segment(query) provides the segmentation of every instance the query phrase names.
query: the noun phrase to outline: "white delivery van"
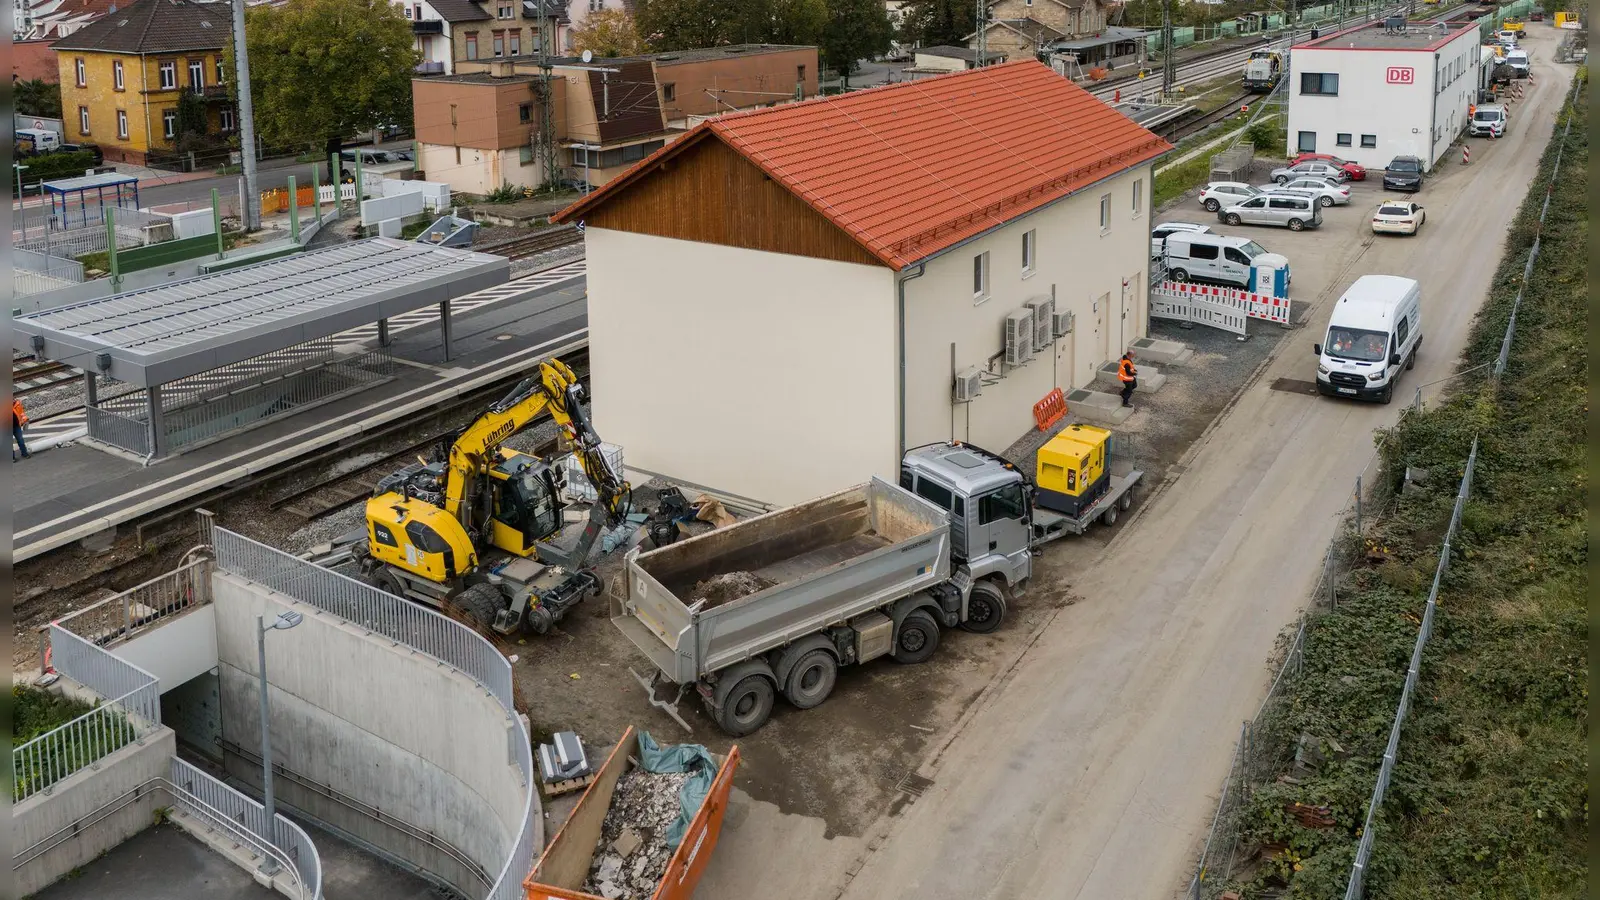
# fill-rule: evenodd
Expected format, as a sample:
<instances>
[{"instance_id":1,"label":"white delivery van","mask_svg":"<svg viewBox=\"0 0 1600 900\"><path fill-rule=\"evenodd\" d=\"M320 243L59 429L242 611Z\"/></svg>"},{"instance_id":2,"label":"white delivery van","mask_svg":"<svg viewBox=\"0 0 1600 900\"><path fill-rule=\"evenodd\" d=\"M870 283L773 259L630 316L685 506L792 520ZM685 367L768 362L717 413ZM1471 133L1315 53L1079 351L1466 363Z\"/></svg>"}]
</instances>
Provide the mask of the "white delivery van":
<instances>
[{"instance_id":1,"label":"white delivery van","mask_svg":"<svg viewBox=\"0 0 1600 900\"><path fill-rule=\"evenodd\" d=\"M53 131L41 129L17 129L14 133L17 149L25 155L49 153L60 149L61 145L60 135Z\"/></svg>"},{"instance_id":2,"label":"white delivery van","mask_svg":"<svg viewBox=\"0 0 1600 900\"><path fill-rule=\"evenodd\" d=\"M1527 51L1520 49L1511 49L1507 51L1504 63L1512 69L1514 79L1524 79L1530 77L1530 61Z\"/></svg>"},{"instance_id":3,"label":"white delivery van","mask_svg":"<svg viewBox=\"0 0 1600 900\"><path fill-rule=\"evenodd\" d=\"M1249 288L1252 269L1258 262L1272 262L1272 268L1287 271L1289 262L1281 256L1269 253L1253 240L1216 234L1175 232L1165 237L1165 261L1169 279L1180 282L1209 281L1243 289Z\"/></svg>"},{"instance_id":4,"label":"white delivery van","mask_svg":"<svg viewBox=\"0 0 1600 900\"><path fill-rule=\"evenodd\" d=\"M1401 370L1413 368L1423 336L1420 309L1420 285L1413 279L1389 275L1363 275L1336 301L1324 343L1313 345L1318 358L1317 385L1321 394L1391 402Z\"/></svg>"}]
</instances>

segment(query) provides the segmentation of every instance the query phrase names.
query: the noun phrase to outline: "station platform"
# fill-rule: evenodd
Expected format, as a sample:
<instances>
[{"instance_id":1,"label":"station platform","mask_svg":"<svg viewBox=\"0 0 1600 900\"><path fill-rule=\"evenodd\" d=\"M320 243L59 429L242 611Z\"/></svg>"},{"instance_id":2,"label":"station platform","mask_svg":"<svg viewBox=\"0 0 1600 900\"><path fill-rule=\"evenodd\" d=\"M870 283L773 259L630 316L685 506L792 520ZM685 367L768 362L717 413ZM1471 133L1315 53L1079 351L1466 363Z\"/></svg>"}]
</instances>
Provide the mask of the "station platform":
<instances>
[{"instance_id":1,"label":"station platform","mask_svg":"<svg viewBox=\"0 0 1600 900\"><path fill-rule=\"evenodd\" d=\"M110 541L120 526L157 513L184 500L447 404L456 398L535 366L542 359L587 346L586 276L576 275L454 315L453 360L444 363L444 347L437 328L417 327L393 334L389 350L396 364L391 380L147 465L129 456L77 442L60 445L15 466L13 510L14 562L20 562L78 541Z\"/></svg>"}]
</instances>

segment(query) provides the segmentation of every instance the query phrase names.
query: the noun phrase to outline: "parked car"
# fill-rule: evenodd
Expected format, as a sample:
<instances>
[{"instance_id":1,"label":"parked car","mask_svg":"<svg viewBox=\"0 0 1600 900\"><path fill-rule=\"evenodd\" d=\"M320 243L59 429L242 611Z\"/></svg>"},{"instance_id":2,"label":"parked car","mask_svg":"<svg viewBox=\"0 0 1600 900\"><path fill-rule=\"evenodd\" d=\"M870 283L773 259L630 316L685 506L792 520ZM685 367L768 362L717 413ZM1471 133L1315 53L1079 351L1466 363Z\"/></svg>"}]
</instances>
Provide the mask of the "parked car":
<instances>
[{"instance_id":1,"label":"parked car","mask_svg":"<svg viewBox=\"0 0 1600 900\"><path fill-rule=\"evenodd\" d=\"M1350 189L1344 186L1324 178L1307 176L1292 180L1282 185L1263 185L1260 189L1264 192L1298 191L1308 193L1316 197L1323 207L1348 204L1350 197Z\"/></svg>"},{"instance_id":2,"label":"parked car","mask_svg":"<svg viewBox=\"0 0 1600 900\"><path fill-rule=\"evenodd\" d=\"M1205 233L1210 233L1210 229L1207 225L1183 222L1166 222L1154 226L1151 233L1151 257L1156 258L1161 255L1166 238L1171 234L1179 232L1194 234Z\"/></svg>"},{"instance_id":3,"label":"parked car","mask_svg":"<svg viewBox=\"0 0 1600 900\"><path fill-rule=\"evenodd\" d=\"M1420 190L1423 185L1423 166L1419 157L1408 155L1396 156L1386 167L1383 179L1383 189L1388 190L1397 190L1411 192Z\"/></svg>"},{"instance_id":4,"label":"parked car","mask_svg":"<svg viewBox=\"0 0 1600 900\"><path fill-rule=\"evenodd\" d=\"M1497 105L1485 105L1477 108L1469 125L1469 136L1487 136L1493 138L1503 137L1509 125L1509 117L1504 107Z\"/></svg>"},{"instance_id":5,"label":"parked car","mask_svg":"<svg viewBox=\"0 0 1600 900\"><path fill-rule=\"evenodd\" d=\"M1425 212L1422 206L1412 201L1403 199L1384 200L1375 211L1372 221L1372 231L1376 234L1397 234L1416 235L1425 221Z\"/></svg>"},{"instance_id":6,"label":"parked car","mask_svg":"<svg viewBox=\"0 0 1600 900\"><path fill-rule=\"evenodd\" d=\"M1261 193L1256 187L1240 182L1211 182L1199 193L1199 200L1206 211L1215 212L1225 206L1230 206Z\"/></svg>"},{"instance_id":7,"label":"parked car","mask_svg":"<svg viewBox=\"0 0 1600 900\"><path fill-rule=\"evenodd\" d=\"M78 144L70 143L60 144L60 152L74 152L83 151L91 154L91 166L101 166L104 161L104 154L99 145L91 143Z\"/></svg>"},{"instance_id":8,"label":"parked car","mask_svg":"<svg viewBox=\"0 0 1600 900\"><path fill-rule=\"evenodd\" d=\"M1219 219L1229 225L1254 224L1282 226L1294 231L1318 227L1322 224L1320 207L1315 198L1306 193L1299 196L1276 193L1258 195L1233 206L1224 208L1218 212Z\"/></svg>"},{"instance_id":9,"label":"parked car","mask_svg":"<svg viewBox=\"0 0 1600 900\"><path fill-rule=\"evenodd\" d=\"M1531 12L1528 17L1528 21L1540 22L1544 21L1545 17L1544 12L1536 9Z\"/></svg>"},{"instance_id":10,"label":"parked car","mask_svg":"<svg viewBox=\"0 0 1600 900\"><path fill-rule=\"evenodd\" d=\"M1518 42L1518 35L1515 31L1503 30L1496 33L1496 40L1504 47L1509 50L1517 48Z\"/></svg>"},{"instance_id":11,"label":"parked car","mask_svg":"<svg viewBox=\"0 0 1600 900\"><path fill-rule=\"evenodd\" d=\"M1271 180L1281 185L1301 177L1320 177L1342 183L1349 177L1342 168L1329 162L1321 161L1311 161L1272 170Z\"/></svg>"},{"instance_id":12,"label":"parked car","mask_svg":"<svg viewBox=\"0 0 1600 900\"><path fill-rule=\"evenodd\" d=\"M1367 174L1365 167L1353 161L1347 160L1333 155L1309 152L1301 152L1289 160L1289 167L1312 161L1319 161L1328 163L1343 169L1349 180L1360 181L1365 179Z\"/></svg>"}]
</instances>

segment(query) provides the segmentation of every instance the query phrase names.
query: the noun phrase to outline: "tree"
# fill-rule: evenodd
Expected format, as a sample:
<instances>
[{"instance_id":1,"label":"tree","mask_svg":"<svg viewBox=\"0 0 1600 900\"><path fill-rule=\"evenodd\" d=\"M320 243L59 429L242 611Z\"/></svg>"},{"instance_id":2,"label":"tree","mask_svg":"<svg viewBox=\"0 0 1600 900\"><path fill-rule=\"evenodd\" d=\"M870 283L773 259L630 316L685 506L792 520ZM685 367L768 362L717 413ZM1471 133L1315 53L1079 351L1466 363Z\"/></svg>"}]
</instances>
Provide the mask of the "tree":
<instances>
[{"instance_id":1,"label":"tree","mask_svg":"<svg viewBox=\"0 0 1600 900\"><path fill-rule=\"evenodd\" d=\"M62 110L60 88L58 84L47 83L41 79L18 80L14 84L16 111L19 115L46 118L60 118Z\"/></svg>"},{"instance_id":2,"label":"tree","mask_svg":"<svg viewBox=\"0 0 1600 900\"><path fill-rule=\"evenodd\" d=\"M967 37L976 31L976 8L972 0L915 0L906 9L899 39L903 43L912 43L926 47L946 45L965 46Z\"/></svg>"},{"instance_id":3,"label":"tree","mask_svg":"<svg viewBox=\"0 0 1600 900\"><path fill-rule=\"evenodd\" d=\"M828 0L828 19L824 29L821 44L822 55L827 65L839 71L847 87L849 73L856 69L860 60L888 52L894 35L893 27L881 0Z\"/></svg>"},{"instance_id":4,"label":"tree","mask_svg":"<svg viewBox=\"0 0 1600 900\"><path fill-rule=\"evenodd\" d=\"M757 12L758 17L751 23L752 27L761 26L761 35L757 40L769 43L793 45L815 45L820 43L828 20L828 7L825 0L767 0L766 4L752 3L752 7L765 6Z\"/></svg>"},{"instance_id":5,"label":"tree","mask_svg":"<svg viewBox=\"0 0 1600 900\"><path fill-rule=\"evenodd\" d=\"M609 9L589 14L583 26L572 31L573 47L576 52L587 50L600 57L619 57L636 55L646 51L646 46L639 34L632 16L622 9Z\"/></svg>"},{"instance_id":6,"label":"tree","mask_svg":"<svg viewBox=\"0 0 1600 900\"><path fill-rule=\"evenodd\" d=\"M760 2L748 4L735 0L641 0L637 7L637 28L644 40L655 52L710 47L743 42L748 31L746 26L751 17L748 6L760 6Z\"/></svg>"},{"instance_id":7,"label":"tree","mask_svg":"<svg viewBox=\"0 0 1600 900\"><path fill-rule=\"evenodd\" d=\"M280 7L265 3L246 9L255 126L264 144L306 146L325 143L329 153L337 152L345 136L411 120L411 80L419 58L408 21L386 0L298 0ZM231 72L235 67L232 46L228 48L226 64Z\"/></svg>"}]
</instances>

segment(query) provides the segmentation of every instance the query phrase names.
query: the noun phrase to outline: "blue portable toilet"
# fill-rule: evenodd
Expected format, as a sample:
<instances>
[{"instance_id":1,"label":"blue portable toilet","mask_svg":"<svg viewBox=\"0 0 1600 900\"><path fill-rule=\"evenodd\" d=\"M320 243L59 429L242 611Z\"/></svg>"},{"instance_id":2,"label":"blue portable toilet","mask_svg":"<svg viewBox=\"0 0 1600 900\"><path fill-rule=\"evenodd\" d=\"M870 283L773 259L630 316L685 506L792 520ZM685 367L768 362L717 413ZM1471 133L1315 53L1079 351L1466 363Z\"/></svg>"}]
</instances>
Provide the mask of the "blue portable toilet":
<instances>
[{"instance_id":1,"label":"blue portable toilet","mask_svg":"<svg viewBox=\"0 0 1600 900\"><path fill-rule=\"evenodd\" d=\"M1251 261L1250 278L1246 289L1252 293L1287 299L1290 283L1290 272L1288 260L1280 254L1265 253L1257 256Z\"/></svg>"}]
</instances>

